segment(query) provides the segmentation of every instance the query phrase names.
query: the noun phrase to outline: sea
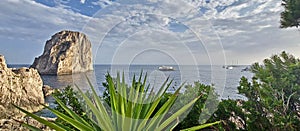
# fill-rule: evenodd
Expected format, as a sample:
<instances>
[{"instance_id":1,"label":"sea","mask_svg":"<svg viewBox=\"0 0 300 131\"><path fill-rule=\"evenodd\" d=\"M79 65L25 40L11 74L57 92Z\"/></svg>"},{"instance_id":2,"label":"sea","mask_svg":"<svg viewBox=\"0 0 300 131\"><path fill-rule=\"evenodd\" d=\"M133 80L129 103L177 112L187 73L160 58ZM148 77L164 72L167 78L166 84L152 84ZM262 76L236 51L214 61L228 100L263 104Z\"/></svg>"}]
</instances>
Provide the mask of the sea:
<instances>
[{"instance_id":1,"label":"sea","mask_svg":"<svg viewBox=\"0 0 300 131\"><path fill-rule=\"evenodd\" d=\"M176 70L170 71L160 71L158 68L163 65L94 65L94 70L84 73L80 73L69 75L64 75L60 76L54 75L41 75L42 80L44 85L48 85L53 88L62 89L67 86L71 86L75 88L75 85L79 87L82 91L89 91L90 89L89 80L93 87L96 87L97 94L102 95L105 89L103 85L105 81L106 77L105 76L109 73L112 77L116 77L118 73L125 78L126 83L130 84L134 76L136 80L137 80L142 72L143 79L147 75L147 79L146 83L148 84L157 91L161 86L167 79L172 82L170 86L167 91L170 92L174 92L179 86L184 85L193 85L195 81L207 85L212 85L219 96L219 99L241 99L245 100L246 97L238 93L237 87L239 86L239 82L241 77L243 76L249 79L254 76L251 72L242 70L250 67L247 65L238 65L231 69L227 69L220 65L165 65L167 66L171 66ZM45 109L35 114L46 117L57 117L46 109ZM55 101L51 96L47 96L45 100L49 105L52 108L56 106ZM20 64L16 65L8 65L9 68L29 67L31 65L23 65Z\"/></svg>"},{"instance_id":2,"label":"sea","mask_svg":"<svg viewBox=\"0 0 300 131\"><path fill-rule=\"evenodd\" d=\"M147 73L147 84L153 87L160 87L164 81L168 78L173 81L168 91L172 92L173 91L180 86L184 84L188 84L193 85L195 81L197 81L206 85L213 85L220 99L246 99L243 95L238 94L237 88L239 85L240 78L243 76L250 78L254 75L248 71L244 71L242 70L250 66L246 65L239 65L231 69L227 69L220 65L166 65L174 67L175 71L161 71L157 68L163 65L94 65L94 70L89 72L70 75L64 75L60 76L52 75L41 75L44 85L48 85L51 87L61 89L69 85L72 86L77 85L84 91L91 89L88 82L89 79L95 88L96 86L100 95L104 91L103 82L105 82L105 76L109 73L115 78L118 72L121 76L124 74L126 83L131 83L134 75L138 78L142 72L144 77ZM29 67L29 65L23 65L19 64L17 65L8 65L8 67L12 68Z\"/></svg>"}]
</instances>

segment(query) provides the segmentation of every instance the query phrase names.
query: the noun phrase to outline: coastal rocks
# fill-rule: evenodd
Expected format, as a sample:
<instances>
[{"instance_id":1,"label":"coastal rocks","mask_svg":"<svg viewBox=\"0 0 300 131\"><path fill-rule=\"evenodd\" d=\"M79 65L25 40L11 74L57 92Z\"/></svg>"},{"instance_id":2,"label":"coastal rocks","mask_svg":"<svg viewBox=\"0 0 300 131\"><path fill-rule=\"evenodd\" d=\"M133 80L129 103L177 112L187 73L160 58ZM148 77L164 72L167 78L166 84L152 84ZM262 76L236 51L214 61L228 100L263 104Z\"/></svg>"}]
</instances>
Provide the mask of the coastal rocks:
<instances>
[{"instance_id":1,"label":"coastal rocks","mask_svg":"<svg viewBox=\"0 0 300 131\"><path fill-rule=\"evenodd\" d=\"M44 131L49 131L53 130L43 124L42 124L34 119L30 117L23 117L25 118L15 119L1 119L0 122L0 130L3 131L28 131L30 130L26 127L22 126L22 123L25 123L30 125L34 125L35 127L40 129ZM40 117L48 121L53 122L57 119L55 118L48 118Z\"/></svg>"},{"instance_id":2,"label":"coastal rocks","mask_svg":"<svg viewBox=\"0 0 300 131\"><path fill-rule=\"evenodd\" d=\"M49 86L47 85L43 85L42 89L43 91L44 97L49 96L53 93L54 93L55 90Z\"/></svg>"},{"instance_id":3,"label":"coastal rocks","mask_svg":"<svg viewBox=\"0 0 300 131\"><path fill-rule=\"evenodd\" d=\"M57 33L51 37L51 39L47 41L44 50L43 54L37 58L35 58L34 63L30 67L37 69L40 74L61 75L65 75L69 74L89 71L93 69L91 44L86 35L82 33L70 31L62 31Z\"/></svg>"},{"instance_id":4,"label":"coastal rocks","mask_svg":"<svg viewBox=\"0 0 300 131\"><path fill-rule=\"evenodd\" d=\"M25 67L18 69L7 68L6 62L5 61L4 56L0 55L0 110L1 110L0 114L0 118L2 119L10 117L19 118L17 117L22 117L25 115L22 113L11 104L14 104L25 109L30 112L34 112L38 111L44 107L40 104L45 104L44 96L42 88L43 87L43 83L41 78L39 74L36 69L30 68L25 68Z\"/></svg>"}]
</instances>

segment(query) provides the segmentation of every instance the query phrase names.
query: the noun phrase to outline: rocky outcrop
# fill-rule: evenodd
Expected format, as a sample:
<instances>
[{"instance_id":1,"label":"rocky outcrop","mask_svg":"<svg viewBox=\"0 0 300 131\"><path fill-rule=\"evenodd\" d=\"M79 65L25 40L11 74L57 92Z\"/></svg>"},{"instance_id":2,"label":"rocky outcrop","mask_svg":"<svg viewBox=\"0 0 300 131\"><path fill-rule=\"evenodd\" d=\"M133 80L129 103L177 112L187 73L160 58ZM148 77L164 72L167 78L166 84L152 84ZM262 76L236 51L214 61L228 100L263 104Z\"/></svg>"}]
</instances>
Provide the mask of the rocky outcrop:
<instances>
[{"instance_id":1,"label":"rocky outcrop","mask_svg":"<svg viewBox=\"0 0 300 131\"><path fill-rule=\"evenodd\" d=\"M62 75L83 72L85 72L93 69L91 44L86 35L82 33L70 31L62 31L57 33L51 37L51 39L47 41L44 50L43 54L37 58L35 58L34 63L30 66L38 70L40 74Z\"/></svg>"},{"instance_id":2,"label":"rocky outcrop","mask_svg":"<svg viewBox=\"0 0 300 131\"><path fill-rule=\"evenodd\" d=\"M43 87L43 83L41 78L37 70L32 68L26 68L24 67L19 69L7 68L6 62L4 58L4 56L0 55L0 111L0 117L1 119L10 117L14 117L15 118L24 116L24 114L22 113L14 107L11 105L14 104L25 109L30 112L34 112L38 111L44 107L41 104L45 103L44 96L42 88Z\"/></svg>"},{"instance_id":3,"label":"rocky outcrop","mask_svg":"<svg viewBox=\"0 0 300 131\"><path fill-rule=\"evenodd\" d=\"M49 86L48 85L44 85L42 88L44 96L44 97L49 96L55 92L55 90Z\"/></svg>"},{"instance_id":4,"label":"rocky outcrop","mask_svg":"<svg viewBox=\"0 0 300 131\"><path fill-rule=\"evenodd\" d=\"M23 117L25 118L13 119L0 119L0 130L3 131L28 131L30 130L26 127L22 126L22 123L24 123L35 126L35 127L40 129L44 131L50 131L54 130L50 128L30 117ZM40 117L48 121L53 122L57 119L55 118L48 118Z\"/></svg>"}]
</instances>

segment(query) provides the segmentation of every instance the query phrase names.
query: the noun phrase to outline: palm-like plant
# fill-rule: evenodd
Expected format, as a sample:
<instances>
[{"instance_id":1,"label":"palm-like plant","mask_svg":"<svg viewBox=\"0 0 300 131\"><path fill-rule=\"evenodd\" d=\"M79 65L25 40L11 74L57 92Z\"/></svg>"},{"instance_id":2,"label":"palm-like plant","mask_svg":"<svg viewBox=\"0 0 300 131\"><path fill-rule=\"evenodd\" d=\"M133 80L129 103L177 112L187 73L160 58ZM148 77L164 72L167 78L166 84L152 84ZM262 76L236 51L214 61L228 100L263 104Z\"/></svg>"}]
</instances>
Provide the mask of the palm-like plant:
<instances>
[{"instance_id":1,"label":"palm-like plant","mask_svg":"<svg viewBox=\"0 0 300 131\"><path fill-rule=\"evenodd\" d=\"M92 114L90 117L90 121L87 121L71 110L56 97L54 98L60 106L64 109L67 114L62 113L58 111L45 106L49 110L62 120L79 130L85 131L98 130L108 130L112 131L125 130L123 131L132 130L172 130L178 123L177 118L189 109L200 97L197 97L166 119L165 116L174 103L182 86L177 89L162 106L158 107L158 105L161 100L163 95L171 84L173 82L167 79L162 85L158 92L154 94L153 87L150 92L150 85L146 85L147 74L143 77L142 72L139 77L137 83L134 75L131 87L128 90L123 73L122 77L117 72L116 84L110 74L107 75L106 80L108 85L109 101L110 106L105 106L106 102L99 97L96 92L90 81L88 80L92 93L92 100L76 86ZM16 106L17 108L38 121L56 130L70 130L70 128L59 123L47 121L23 109ZM217 122L201 125L187 129L185 130L196 130L220 123L219 121ZM38 129L30 125L22 124L32 130L38 130Z\"/></svg>"}]
</instances>

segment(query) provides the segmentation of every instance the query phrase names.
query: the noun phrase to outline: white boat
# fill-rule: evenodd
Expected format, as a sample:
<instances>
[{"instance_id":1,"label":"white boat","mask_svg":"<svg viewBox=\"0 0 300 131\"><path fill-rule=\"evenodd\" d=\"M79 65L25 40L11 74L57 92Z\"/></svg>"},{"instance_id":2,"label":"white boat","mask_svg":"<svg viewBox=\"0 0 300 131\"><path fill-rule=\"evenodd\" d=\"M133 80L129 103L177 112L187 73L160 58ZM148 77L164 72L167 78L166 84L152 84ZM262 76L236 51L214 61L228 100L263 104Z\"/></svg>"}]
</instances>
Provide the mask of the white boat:
<instances>
[{"instance_id":1,"label":"white boat","mask_svg":"<svg viewBox=\"0 0 300 131\"><path fill-rule=\"evenodd\" d=\"M226 69L232 70L233 68L233 66L227 66Z\"/></svg>"},{"instance_id":2,"label":"white boat","mask_svg":"<svg viewBox=\"0 0 300 131\"><path fill-rule=\"evenodd\" d=\"M238 63L238 61L236 61L236 64L232 64L234 63L233 61L231 65L225 65L222 67L229 70L233 70L232 69L239 66Z\"/></svg>"},{"instance_id":3,"label":"white boat","mask_svg":"<svg viewBox=\"0 0 300 131\"><path fill-rule=\"evenodd\" d=\"M160 66L158 69L161 71L174 71L175 69L171 66Z\"/></svg>"}]
</instances>

